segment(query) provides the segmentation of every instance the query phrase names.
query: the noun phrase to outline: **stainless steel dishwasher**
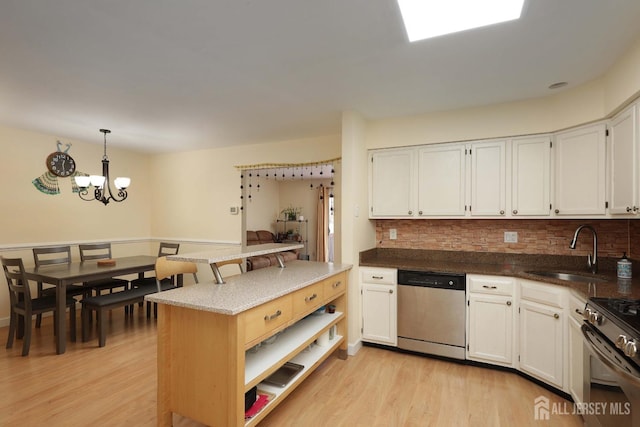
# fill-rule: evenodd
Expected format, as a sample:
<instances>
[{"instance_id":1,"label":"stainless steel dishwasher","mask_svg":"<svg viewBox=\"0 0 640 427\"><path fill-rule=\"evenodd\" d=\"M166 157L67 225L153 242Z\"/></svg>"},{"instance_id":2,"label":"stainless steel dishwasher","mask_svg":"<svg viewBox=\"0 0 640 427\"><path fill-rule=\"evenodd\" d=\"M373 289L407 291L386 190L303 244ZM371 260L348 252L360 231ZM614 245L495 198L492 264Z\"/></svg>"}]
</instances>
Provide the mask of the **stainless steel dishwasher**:
<instances>
[{"instance_id":1,"label":"stainless steel dishwasher","mask_svg":"<svg viewBox=\"0 0 640 427\"><path fill-rule=\"evenodd\" d=\"M397 323L398 339L397 348L423 353L465 360L466 335L465 331L466 317L466 299L465 295L466 279L465 274L456 274L403 270L398 270L398 319Z\"/></svg>"}]
</instances>

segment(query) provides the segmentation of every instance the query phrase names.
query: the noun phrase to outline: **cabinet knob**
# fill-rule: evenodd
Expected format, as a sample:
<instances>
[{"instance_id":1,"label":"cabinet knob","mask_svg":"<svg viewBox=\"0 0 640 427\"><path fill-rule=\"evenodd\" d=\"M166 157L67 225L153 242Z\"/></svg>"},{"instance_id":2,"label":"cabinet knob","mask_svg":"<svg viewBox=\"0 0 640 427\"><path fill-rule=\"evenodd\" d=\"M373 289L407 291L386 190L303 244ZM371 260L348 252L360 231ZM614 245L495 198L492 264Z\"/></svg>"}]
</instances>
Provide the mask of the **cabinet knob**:
<instances>
[{"instance_id":1,"label":"cabinet knob","mask_svg":"<svg viewBox=\"0 0 640 427\"><path fill-rule=\"evenodd\" d=\"M505 213L505 211L504 210L500 210L499 214L500 212L500 215L504 215Z\"/></svg>"},{"instance_id":2,"label":"cabinet knob","mask_svg":"<svg viewBox=\"0 0 640 427\"><path fill-rule=\"evenodd\" d=\"M393 290L391 289L389 289L389 293L392 294L393 294Z\"/></svg>"},{"instance_id":3,"label":"cabinet knob","mask_svg":"<svg viewBox=\"0 0 640 427\"><path fill-rule=\"evenodd\" d=\"M558 214L560 212L559 209L555 209L555 213Z\"/></svg>"},{"instance_id":4,"label":"cabinet knob","mask_svg":"<svg viewBox=\"0 0 640 427\"><path fill-rule=\"evenodd\" d=\"M512 212L515 216L516 214L517 216L518 212L517 210L513 210Z\"/></svg>"},{"instance_id":5,"label":"cabinet knob","mask_svg":"<svg viewBox=\"0 0 640 427\"><path fill-rule=\"evenodd\" d=\"M338 287L342 284L341 281L338 281L332 284L332 288L334 288L334 289Z\"/></svg>"},{"instance_id":6,"label":"cabinet knob","mask_svg":"<svg viewBox=\"0 0 640 427\"><path fill-rule=\"evenodd\" d=\"M317 293L316 295L315 293L310 296L305 297L305 302L310 302L317 298Z\"/></svg>"},{"instance_id":7,"label":"cabinet knob","mask_svg":"<svg viewBox=\"0 0 640 427\"><path fill-rule=\"evenodd\" d=\"M412 215L413 213L410 209L408 212L409 215Z\"/></svg>"},{"instance_id":8,"label":"cabinet knob","mask_svg":"<svg viewBox=\"0 0 640 427\"><path fill-rule=\"evenodd\" d=\"M632 208L630 207L626 207L626 212L630 213L632 210Z\"/></svg>"},{"instance_id":9,"label":"cabinet knob","mask_svg":"<svg viewBox=\"0 0 640 427\"><path fill-rule=\"evenodd\" d=\"M559 319L559 317L560 317L558 313L555 313L554 316L555 319Z\"/></svg>"},{"instance_id":10,"label":"cabinet knob","mask_svg":"<svg viewBox=\"0 0 640 427\"><path fill-rule=\"evenodd\" d=\"M422 213L424 212L420 210L418 213L420 215L424 214Z\"/></svg>"},{"instance_id":11,"label":"cabinet knob","mask_svg":"<svg viewBox=\"0 0 640 427\"><path fill-rule=\"evenodd\" d=\"M510 301L508 301L506 302L507 306L511 306L512 304L512 302Z\"/></svg>"}]
</instances>

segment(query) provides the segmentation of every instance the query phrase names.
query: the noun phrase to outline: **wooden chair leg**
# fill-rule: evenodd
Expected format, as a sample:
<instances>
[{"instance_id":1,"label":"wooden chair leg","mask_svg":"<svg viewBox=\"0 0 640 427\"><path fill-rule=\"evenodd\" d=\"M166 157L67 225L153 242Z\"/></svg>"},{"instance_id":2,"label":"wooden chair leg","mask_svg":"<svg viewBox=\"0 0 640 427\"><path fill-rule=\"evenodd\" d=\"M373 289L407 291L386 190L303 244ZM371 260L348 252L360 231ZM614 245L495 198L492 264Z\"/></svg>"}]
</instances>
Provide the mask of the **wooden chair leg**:
<instances>
[{"instance_id":1,"label":"wooden chair leg","mask_svg":"<svg viewBox=\"0 0 640 427\"><path fill-rule=\"evenodd\" d=\"M76 336L76 312L75 305L71 305L69 310L70 316L70 337L72 342L76 342L77 337Z\"/></svg>"},{"instance_id":2,"label":"wooden chair leg","mask_svg":"<svg viewBox=\"0 0 640 427\"><path fill-rule=\"evenodd\" d=\"M99 309L98 311L97 309L98 326L99 330L99 347L104 347L106 343L106 337L107 323L105 317L106 317L103 309Z\"/></svg>"},{"instance_id":3,"label":"wooden chair leg","mask_svg":"<svg viewBox=\"0 0 640 427\"><path fill-rule=\"evenodd\" d=\"M7 340L6 347L8 349L12 348L15 335L16 335L16 330L17 314L13 312L13 309L10 314L10 317L9 332Z\"/></svg>"},{"instance_id":4,"label":"wooden chair leg","mask_svg":"<svg viewBox=\"0 0 640 427\"><path fill-rule=\"evenodd\" d=\"M24 316L24 328L25 328L23 341L23 345L22 356L27 356L29 353L31 337L32 321L32 317L32 315Z\"/></svg>"},{"instance_id":5,"label":"wooden chair leg","mask_svg":"<svg viewBox=\"0 0 640 427\"><path fill-rule=\"evenodd\" d=\"M90 322L89 320L91 316L91 311L90 309L83 306L81 310L82 326L82 341L84 342L88 341L89 333Z\"/></svg>"},{"instance_id":6,"label":"wooden chair leg","mask_svg":"<svg viewBox=\"0 0 640 427\"><path fill-rule=\"evenodd\" d=\"M40 297L42 296L43 288L43 286L41 282L38 282L37 285L37 296ZM36 316L36 322L35 326L36 328L40 328L41 327L42 315L41 313Z\"/></svg>"}]
</instances>

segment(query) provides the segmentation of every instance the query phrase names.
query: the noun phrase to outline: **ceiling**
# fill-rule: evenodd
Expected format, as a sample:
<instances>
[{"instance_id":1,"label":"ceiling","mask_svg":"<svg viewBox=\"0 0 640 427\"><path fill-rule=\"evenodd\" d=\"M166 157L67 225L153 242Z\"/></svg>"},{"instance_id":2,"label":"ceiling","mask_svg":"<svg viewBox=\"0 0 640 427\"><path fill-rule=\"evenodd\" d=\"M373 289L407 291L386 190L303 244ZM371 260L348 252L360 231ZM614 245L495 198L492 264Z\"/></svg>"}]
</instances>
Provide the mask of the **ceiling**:
<instances>
[{"instance_id":1,"label":"ceiling","mask_svg":"<svg viewBox=\"0 0 640 427\"><path fill-rule=\"evenodd\" d=\"M526 0L522 19L408 44L395 0L179 0L1 0L0 11L0 123L66 138L102 143L99 127L113 130L108 143L151 153L287 140L340 133L341 111L354 110L371 120L541 97L579 85L602 75L640 36L640 0ZM547 86L560 80L570 84L552 93Z\"/></svg>"}]
</instances>

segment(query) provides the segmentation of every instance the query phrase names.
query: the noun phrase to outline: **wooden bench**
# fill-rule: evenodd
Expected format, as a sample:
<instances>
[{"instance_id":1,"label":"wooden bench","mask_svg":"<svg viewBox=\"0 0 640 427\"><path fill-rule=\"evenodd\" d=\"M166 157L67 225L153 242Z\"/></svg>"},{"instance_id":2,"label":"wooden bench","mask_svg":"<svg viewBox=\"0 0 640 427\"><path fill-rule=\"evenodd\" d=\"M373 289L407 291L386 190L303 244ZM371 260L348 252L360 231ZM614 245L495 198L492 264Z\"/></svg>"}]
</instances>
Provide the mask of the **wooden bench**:
<instances>
[{"instance_id":1,"label":"wooden bench","mask_svg":"<svg viewBox=\"0 0 640 427\"><path fill-rule=\"evenodd\" d=\"M105 347L107 323L105 320L105 314L112 309L122 307L127 307L140 302L143 302L146 295L157 292L157 286L143 286L136 288L129 288L121 291L89 297L82 299L82 338L83 342L88 341L91 313L94 309L97 314L97 322L99 333L99 347Z\"/></svg>"}]
</instances>

